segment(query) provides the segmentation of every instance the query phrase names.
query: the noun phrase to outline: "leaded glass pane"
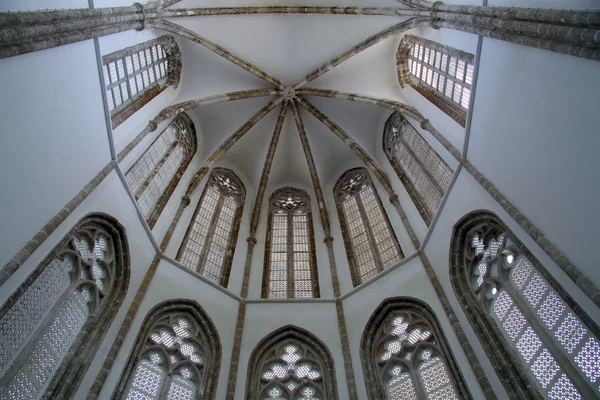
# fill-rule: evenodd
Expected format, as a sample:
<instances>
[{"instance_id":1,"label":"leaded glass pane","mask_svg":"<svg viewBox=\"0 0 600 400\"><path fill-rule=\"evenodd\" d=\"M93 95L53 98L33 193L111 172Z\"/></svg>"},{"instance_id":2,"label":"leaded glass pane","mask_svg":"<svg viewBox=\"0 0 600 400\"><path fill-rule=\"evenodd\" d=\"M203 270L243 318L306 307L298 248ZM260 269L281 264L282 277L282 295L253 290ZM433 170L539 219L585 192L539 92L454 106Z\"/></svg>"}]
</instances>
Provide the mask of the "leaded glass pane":
<instances>
[{"instance_id":1,"label":"leaded glass pane","mask_svg":"<svg viewBox=\"0 0 600 400\"><path fill-rule=\"evenodd\" d=\"M354 252L355 260L361 283L377 275L378 271L373 253L366 229L365 224L360 214L355 197L349 197L342 205L346 219L346 224Z\"/></svg>"}]
</instances>

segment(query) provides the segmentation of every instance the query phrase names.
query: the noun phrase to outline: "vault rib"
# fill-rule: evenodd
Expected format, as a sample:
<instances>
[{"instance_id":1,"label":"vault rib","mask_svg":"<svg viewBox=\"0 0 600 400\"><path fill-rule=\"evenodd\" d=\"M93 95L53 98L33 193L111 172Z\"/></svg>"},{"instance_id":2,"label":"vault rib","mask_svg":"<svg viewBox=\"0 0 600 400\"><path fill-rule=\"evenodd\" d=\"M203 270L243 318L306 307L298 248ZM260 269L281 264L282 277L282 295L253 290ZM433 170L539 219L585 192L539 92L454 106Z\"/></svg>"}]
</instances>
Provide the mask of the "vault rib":
<instances>
[{"instance_id":1,"label":"vault rib","mask_svg":"<svg viewBox=\"0 0 600 400\"><path fill-rule=\"evenodd\" d=\"M322 65L318 68L306 75L304 79L293 86L295 90L314 80L345 61L378 43L392 36L416 27L430 24L430 18L412 18L384 30L368 38L350 49L341 55Z\"/></svg>"},{"instance_id":2,"label":"vault rib","mask_svg":"<svg viewBox=\"0 0 600 400\"><path fill-rule=\"evenodd\" d=\"M340 15L354 15L358 16L362 15L377 16L429 16L431 11L421 11L413 9L384 7L338 7L316 6L270 6L262 7L215 7L193 8L171 9L157 11L157 17L162 18L192 17L197 16L232 15L282 14L317 14ZM415 7L411 3L410 6Z\"/></svg>"},{"instance_id":3,"label":"vault rib","mask_svg":"<svg viewBox=\"0 0 600 400\"><path fill-rule=\"evenodd\" d=\"M275 86L280 89L284 88L283 83L278 79L268 74L258 67L233 54L224 48L192 31L172 22L153 19L146 22L147 27L164 30L188 39L199 44L218 55L224 58L245 70L264 80L270 84Z\"/></svg>"}]
</instances>

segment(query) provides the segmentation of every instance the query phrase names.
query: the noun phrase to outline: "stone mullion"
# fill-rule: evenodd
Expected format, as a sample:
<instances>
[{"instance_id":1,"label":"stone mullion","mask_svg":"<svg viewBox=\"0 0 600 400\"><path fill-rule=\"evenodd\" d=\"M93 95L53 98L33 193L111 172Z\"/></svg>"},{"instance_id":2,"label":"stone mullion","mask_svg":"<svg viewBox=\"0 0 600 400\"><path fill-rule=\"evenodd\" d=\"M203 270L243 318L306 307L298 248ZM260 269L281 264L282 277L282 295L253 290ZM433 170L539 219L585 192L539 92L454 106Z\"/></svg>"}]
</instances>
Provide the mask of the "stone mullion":
<instances>
[{"instance_id":1,"label":"stone mullion","mask_svg":"<svg viewBox=\"0 0 600 400\"><path fill-rule=\"evenodd\" d=\"M153 178L157 175L160 169L168 159L171 154L176 148L180 141L176 140L171 146L164 154L159 161L155 166L150 176L147 177L138 190L135 196L136 201L139 199L148 187Z\"/></svg>"},{"instance_id":2,"label":"stone mullion","mask_svg":"<svg viewBox=\"0 0 600 400\"><path fill-rule=\"evenodd\" d=\"M288 214L287 217L288 221L287 226L287 255L286 259L287 265L287 298L294 298L295 289L294 268L294 252L293 217L291 210L288 210Z\"/></svg>"},{"instance_id":3,"label":"stone mullion","mask_svg":"<svg viewBox=\"0 0 600 400\"><path fill-rule=\"evenodd\" d=\"M247 240L248 245L245 262L240 296L242 299L239 305L230 364L229 374L227 384L226 400L234 400L242 339L245 321L246 303L250 278L251 266L254 249L257 242L255 236L265 191L274 156L280 136L288 105L286 100L281 108L275 127L263 168L262 174L253 209L249 236Z\"/></svg>"},{"instance_id":4,"label":"stone mullion","mask_svg":"<svg viewBox=\"0 0 600 400\"><path fill-rule=\"evenodd\" d=\"M203 275L205 264L209 254L209 250L213 239L218 221L224 202L224 195L219 192L220 196L218 201L207 232L204 242L204 246L203 251L197 266L195 267L195 271L202 275ZM223 269L224 265L221 266Z\"/></svg>"},{"instance_id":5,"label":"stone mullion","mask_svg":"<svg viewBox=\"0 0 600 400\"><path fill-rule=\"evenodd\" d=\"M384 270L380 255L379 250L377 246L375 237L372 231L371 222L368 218L364 205L360 196L358 192L353 195L353 196L357 204L358 209L365 228L365 232L367 236L377 269L378 269L378 274ZM377 196L374 186L371 186L375 196Z\"/></svg>"},{"instance_id":6,"label":"stone mullion","mask_svg":"<svg viewBox=\"0 0 600 400\"><path fill-rule=\"evenodd\" d=\"M160 251L165 252L176 227L177 226L185 208L190 205L190 197L206 174L208 173L208 168L201 168L194 176L190 182L187 189L185 194L182 198L178 209L160 245Z\"/></svg>"}]
</instances>

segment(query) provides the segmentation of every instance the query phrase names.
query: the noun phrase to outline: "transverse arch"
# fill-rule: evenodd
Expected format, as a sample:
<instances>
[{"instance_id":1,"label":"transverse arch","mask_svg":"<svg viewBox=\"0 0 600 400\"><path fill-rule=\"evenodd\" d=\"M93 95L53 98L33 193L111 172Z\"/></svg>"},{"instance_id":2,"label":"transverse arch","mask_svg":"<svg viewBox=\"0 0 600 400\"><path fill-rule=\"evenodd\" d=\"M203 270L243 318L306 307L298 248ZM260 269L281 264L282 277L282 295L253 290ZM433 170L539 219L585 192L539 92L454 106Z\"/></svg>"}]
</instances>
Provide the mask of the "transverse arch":
<instances>
[{"instance_id":1,"label":"transverse arch","mask_svg":"<svg viewBox=\"0 0 600 400\"><path fill-rule=\"evenodd\" d=\"M323 342L307 331L296 326L288 325L273 332L266 337L256 346L251 355L247 371L246 400L280 399L295 400L338 400L335 369L331 354Z\"/></svg>"},{"instance_id":2,"label":"transverse arch","mask_svg":"<svg viewBox=\"0 0 600 400\"><path fill-rule=\"evenodd\" d=\"M472 399L467 388L443 331L435 315L428 305L417 299L406 297L395 297L384 300L370 318L363 333L360 350L367 391L370 400L385 399L389 400L462 399Z\"/></svg>"}]
</instances>

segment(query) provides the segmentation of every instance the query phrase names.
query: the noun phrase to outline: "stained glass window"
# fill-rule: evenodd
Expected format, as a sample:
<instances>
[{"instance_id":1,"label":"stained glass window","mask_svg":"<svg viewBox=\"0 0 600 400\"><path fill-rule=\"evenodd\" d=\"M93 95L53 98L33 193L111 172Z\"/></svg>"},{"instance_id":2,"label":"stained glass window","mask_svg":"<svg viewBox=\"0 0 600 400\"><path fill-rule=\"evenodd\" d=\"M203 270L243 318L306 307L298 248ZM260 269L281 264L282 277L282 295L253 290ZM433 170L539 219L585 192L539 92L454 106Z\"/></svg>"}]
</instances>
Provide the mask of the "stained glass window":
<instances>
[{"instance_id":1,"label":"stained glass window","mask_svg":"<svg viewBox=\"0 0 600 400\"><path fill-rule=\"evenodd\" d=\"M126 368L118 390L118 398L130 400L194 400L204 398L213 398L220 364L220 347L215 328L202 311L195 303L188 301L163 303L155 308L146 319Z\"/></svg>"},{"instance_id":2,"label":"stained glass window","mask_svg":"<svg viewBox=\"0 0 600 400\"><path fill-rule=\"evenodd\" d=\"M523 371L520 377L520 387L511 389L527 392L527 387L533 387L545 397L553 399L580 399L595 398L600 395L600 343L598 339L598 327L578 306L529 252L495 216L483 212L474 214L471 221L464 219L457 227L461 249L457 256L457 278L463 279L459 291L468 293L469 297L463 300L463 305L469 304L471 318L475 312L486 318L477 317L478 324L485 324L489 334L497 332L496 339L505 352L494 351L493 357L500 357L507 353L515 356L505 359L504 364L518 363L519 367L511 371ZM458 289L458 282L455 278L454 283ZM458 237L454 244L458 245Z\"/></svg>"},{"instance_id":3,"label":"stained glass window","mask_svg":"<svg viewBox=\"0 0 600 400\"><path fill-rule=\"evenodd\" d=\"M59 246L52 257L38 268L7 302L0 312L0 399L35 399L45 394L51 398L61 398L58 380L64 379L61 385L68 380L71 386L77 383L69 380L73 371L79 368L87 368L102 337L114 315L106 306L112 302L119 302L126 289L126 282L124 238L117 227L110 225L114 222L105 216L90 216L85 218ZM77 345L77 358L70 360L64 357Z\"/></svg>"},{"instance_id":4,"label":"stained glass window","mask_svg":"<svg viewBox=\"0 0 600 400\"><path fill-rule=\"evenodd\" d=\"M383 270L396 264L402 259L403 255L378 196L366 169L362 168L356 168L348 171L339 179L335 186L334 191L352 274L355 286L375 276Z\"/></svg>"},{"instance_id":5,"label":"stained glass window","mask_svg":"<svg viewBox=\"0 0 600 400\"><path fill-rule=\"evenodd\" d=\"M233 257L245 196L245 190L243 184L233 171L222 168L214 168L210 176L181 246L177 258L181 264L199 273L216 284L226 287Z\"/></svg>"},{"instance_id":6,"label":"stained glass window","mask_svg":"<svg viewBox=\"0 0 600 400\"><path fill-rule=\"evenodd\" d=\"M384 133L384 151L415 204L419 210L427 225L430 224L451 181L453 172L437 153L406 119L401 114L396 112L387 120Z\"/></svg>"},{"instance_id":7,"label":"stained glass window","mask_svg":"<svg viewBox=\"0 0 600 400\"><path fill-rule=\"evenodd\" d=\"M266 249L267 253L263 289L263 297L274 299L297 298L312 298L319 297L318 282L314 252L312 219L308 194L301 190L287 187L275 191L270 199L269 225Z\"/></svg>"},{"instance_id":8,"label":"stained glass window","mask_svg":"<svg viewBox=\"0 0 600 400\"><path fill-rule=\"evenodd\" d=\"M125 178L137 201L143 214L151 228L153 227L174 190L178 180L189 164L196 151L197 141L193 121L183 112L173 120L125 174Z\"/></svg>"},{"instance_id":9,"label":"stained glass window","mask_svg":"<svg viewBox=\"0 0 600 400\"><path fill-rule=\"evenodd\" d=\"M411 35L405 35L399 46L397 57L401 85L409 84L451 117L464 126L471 95L471 91L474 77L474 55L445 45Z\"/></svg>"},{"instance_id":10,"label":"stained glass window","mask_svg":"<svg viewBox=\"0 0 600 400\"><path fill-rule=\"evenodd\" d=\"M252 353L248 370L254 372L248 374L247 399L258 400L284 399L289 400L332 400L337 399L337 392L335 384L335 376L330 354L326 347L308 332L292 326L287 326L273 333L261 341Z\"/></svg>"},{"instance_id":11,"label":"stained glass window","mask_svg":"<svg viewBox=\"0 0 600 400\"><path fill-rule=\"evenodd\" d=\"M361 351L365 370L365 378L378 383L377 385L367 385L368 399L409 400L442 399L446 400L470 398L448 344L434 314L424 302L411 298L398 297L385 300L371 318L364 332Z\"/></svg>"}]
</instances>

